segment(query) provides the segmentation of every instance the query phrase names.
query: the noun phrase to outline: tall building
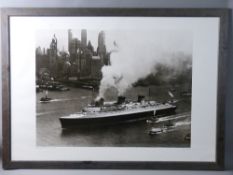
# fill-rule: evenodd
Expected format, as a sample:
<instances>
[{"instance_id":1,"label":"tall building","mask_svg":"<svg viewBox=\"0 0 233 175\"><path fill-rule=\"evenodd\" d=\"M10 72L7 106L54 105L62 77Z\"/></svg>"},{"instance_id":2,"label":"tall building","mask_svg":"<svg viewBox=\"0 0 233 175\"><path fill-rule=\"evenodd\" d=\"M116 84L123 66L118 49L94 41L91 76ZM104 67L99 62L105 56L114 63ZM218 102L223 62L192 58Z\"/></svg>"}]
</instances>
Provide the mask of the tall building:
<instances>
[{"instance_id":1,"label":"tall building","mask_svg":"<svg viewBox=\"0 0 233 175\"><path fill-rule=\"evenodd\" d=\"M99 34L98 39L98 43L97 54L98 56L99 54L102 65L108 65L110 64L109 57L107 54L105 42L105 35L104 31L101 31Z\"/></svg>"},{"instance_id":2,"label":"tall building","mask_svg":"<svg viewBox=\"0 0 233 175\"><path fill-rule=\"evenodd\" d=\"M69 51L71 55L73 54L77 54L77 51L79 47L80 43L80 42L77 38L73 38L70 42L70 47Z\"/></svg>"},{"instance_id":3,"label":"tall building","mask_svg":"<svg viewBox=\"0 0 233 175\"><path fill-rule=\"evenodd\" d=\"M105 48L105 35L104 31L101 31L98 36L98 45L100 52L104 50L103 49Z\"/></svg>"},{"instance_id":4,"label":"tall building","mask_svg":"<svg viewBox=\"0 0 233 175\"><path fill-rule=\"evenodd\" d=\"M49 66L51 74L54 77L56 77L57 69L57 64L56 66L57 60L57 39L55 35L55 33L50 44L49 55Z\"/></svg>"},{"instance_id":5,"label":"tall building","mask_svg":"<svg viewBox=\"0 0 233 175\"><path fill-rule=\"evenodd\" d=\"M93 55L94 51L94 48L91 43L91 41L89 41L87 47L91 52Z\"/></svg>"},{"instance_id":6,"label":"tall building","mask_svg":"<svg viewBox=\"0 0 233 175\"><path fill-rule=\"evenodd\" d=\"M36 54L38 55L42 55L42 53L43 55L42 50L40 46L36 48Z\"/></svg>"},{"instance_id":7,"label":"tall building","mask_svg":"<svg viewBox=\"0 0 233 175\"><path fill-rule=\"evenodd\" d=\"M81 43L83 47L86 47L87 45L87 30L86 29L82 29L81 32Z\"/></svg>"},{"instance_id":8,"label":"tall building","mask_svg":"<svg viewBox=\"0 0 233 175\"><path fill-rule=\"evenodd\" d=\"M91 75L92 79L101 80L102 76L101 70L102 66L101 60L100 56L92 56L91 65Z\"/></svg>"},{"instance_id":9,"label":"tall building","mask_svg":"<svg viewBox=\"0 0 233 175\"><path fill-rule=\"evenodd\" d=\"M71 48L72 34L72 32L70 28L68 31L68 50L70 53Z\"/></svg>"},{"instance_id":10,"label":"tall building","mask_svg":"<svg viewBox=\"0 0 233 175\"><path fill-rule=\"evenodd\" d=\"M39 78L41 74L45 69L49 73L51 77L58 81L64 78L72 80L88 80L92 79L98 81L100 81L102 77L101 68L105 65L110 65L110 54L106 50L105 39L105 35L104 31L101 31L98 36L98 46L96 50L94 48L90 40L87 43L87 31L84 29L81 30L81 40L76 37L74 37L71 28L67 31L68 37L68 49L69 53L66 53L64 50L59 52L57 47L58 45L58 41L55 35L51 38L50 47L45 49L46 48L37 47L35 51L36 53L36 73Z\"/></svg>"}]
</instances>

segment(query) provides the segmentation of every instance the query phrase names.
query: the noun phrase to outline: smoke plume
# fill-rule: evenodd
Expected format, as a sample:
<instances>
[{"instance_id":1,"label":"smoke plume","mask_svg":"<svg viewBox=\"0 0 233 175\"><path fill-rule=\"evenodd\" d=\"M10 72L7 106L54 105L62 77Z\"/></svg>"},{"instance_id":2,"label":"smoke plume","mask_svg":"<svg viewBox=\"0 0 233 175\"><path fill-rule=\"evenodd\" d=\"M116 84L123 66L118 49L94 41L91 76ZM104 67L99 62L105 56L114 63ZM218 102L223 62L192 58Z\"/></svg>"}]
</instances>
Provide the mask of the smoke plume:
<instances>
[{"instance_id":1,"label":"smoke plume","mask_svg":"<svg viewBox=\"0 0 233 175\"><path fill-rule=\"evenodd\" d=\"M156 31L158 32L150 31L118 31L116 32L106 32L107 48L108 51L113 51L110 56L111 66L102 66L102 79L100 85L99 94L98 98L104 97L106 91L110 88L115 88L119 95L124 95L125 91L131 87L137 81L146 77L152 73L155 74L157 73L157 68L156 68L158 64L167 66L179 70L180 62L177 58L182 59L187 57L177 56L178 55L192 55L192 34L186 31L185 32L179 31Z\"/></svg>"}]
</instances>

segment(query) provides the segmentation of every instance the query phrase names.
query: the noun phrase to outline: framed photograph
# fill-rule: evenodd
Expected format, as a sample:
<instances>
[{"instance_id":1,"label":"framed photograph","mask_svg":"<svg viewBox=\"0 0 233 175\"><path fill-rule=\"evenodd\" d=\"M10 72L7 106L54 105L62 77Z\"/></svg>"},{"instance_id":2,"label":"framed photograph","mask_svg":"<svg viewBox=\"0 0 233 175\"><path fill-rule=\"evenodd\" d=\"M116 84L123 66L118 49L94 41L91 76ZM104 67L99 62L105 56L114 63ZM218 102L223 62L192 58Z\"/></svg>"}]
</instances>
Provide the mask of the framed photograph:
<instances>
[{"instance_id":1,"label":"framed photograph","mask_svg":"<svg viewBox=\"0 0 233 175\"><path fill-rule=\"evenodd\" d=\"M27 168L66 168L91 169L223 169L224 161L224 120L226 71L228 23L230 11L225 9L99 9L73 8L69 9L2 9L2 37L3 137L3 165L4 169Z\"/></svg>"}]
</instances>

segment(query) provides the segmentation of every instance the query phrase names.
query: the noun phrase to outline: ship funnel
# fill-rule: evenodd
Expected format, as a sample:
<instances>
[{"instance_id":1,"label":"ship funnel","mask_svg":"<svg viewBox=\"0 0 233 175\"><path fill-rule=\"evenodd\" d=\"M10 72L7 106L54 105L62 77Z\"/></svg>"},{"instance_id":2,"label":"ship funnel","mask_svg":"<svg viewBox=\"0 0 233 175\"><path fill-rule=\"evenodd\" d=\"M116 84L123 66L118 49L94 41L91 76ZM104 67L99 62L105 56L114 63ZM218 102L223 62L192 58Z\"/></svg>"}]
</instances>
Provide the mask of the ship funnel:
<instances>
[{"instance_id":1,"label":"ship funnel","mask_svg":"<svg viewBox=\"0 0 233 175\"><path fill-rule=\"evenodd\" d=\"M144 100L145 96L141 95L138 95L138 102L142 102L140 101Z\"/></svg>"},{"instance_id":2,"label":"ship funnel","mask_svg":"<svg viewBox=\"0 0 233 175\"><path fill-rule=\"evenodd\" d=\"M104 98L100 98L99 100L95 101L95 105L96 107L100 107L104 105Z\"/></svg>"},{"instance_id":3,"label":"ship funnel","mask_svg":"<svg viewBox=\"0 0 233 175\"><path fill-rule=\"evenodd\" d=\"M125 97L123 96L118 96L117 104L121 104L125 102Z\"/></svg>"}]
</instances>

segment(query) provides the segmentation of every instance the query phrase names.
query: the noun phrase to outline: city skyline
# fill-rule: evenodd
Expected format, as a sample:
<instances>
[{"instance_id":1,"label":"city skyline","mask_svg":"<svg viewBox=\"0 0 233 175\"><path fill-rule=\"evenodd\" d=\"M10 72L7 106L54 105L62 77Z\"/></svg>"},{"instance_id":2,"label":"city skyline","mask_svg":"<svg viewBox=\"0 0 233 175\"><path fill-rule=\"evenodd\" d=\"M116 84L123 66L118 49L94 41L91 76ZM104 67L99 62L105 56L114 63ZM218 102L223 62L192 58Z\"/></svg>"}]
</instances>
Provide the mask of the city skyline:
<instances>
[{"instance_id":1,"label":"city skyline","mask_svg":"<svg viewBox=\"0 0 233 175\"><path fill-rule=\"evenodd\" d=\"M81 41L81 31L86 29L87 33L87 43L90 41L95 50L97 50L98 44L98 37L101 32L102 31L105 33L105 44L108 51L111 51L115 46L116 42L118 46L129 47L131 43L139 43L143 47L149 44L154 46L155 49L162 49L166 52L182 52L185 54L191 55L193 50L192 45L193 45L192 36L192 32L185 30L186 31L178 30L167 30L163 31L159 30L151 31L144 32L144 30L128 30L124 31L118 30L119 31L102 30L89 30L85 28L77 29L69 29L64 30L38 30L36 33L36 48L41 46L41 49L45 48L45 49L50 47L50 42L54 35L54 33L58 41L57 47L59 51L68 51L68 30L72 31L73 38L76 38ZM134 48L137 50L139 48Z\"/></svg>"},{"instance_id":2,"label":"city skyline","mask_svg":"<svg viewBox=\"0 0 233 175\"><path fill-rule=\"evenodd\" d=\"M73 38L76 38L80 40L81 42L81 31L84 29L69 29L65 30L48 30L44 31L44 30L37 31L37 33L36 35L40 37L36 37L36 47L41 47L41 49L45 48L45 49L50 47L51 40L53 37L55 35L58 41L58 50L61 51L68 51L68 30L71 30L73 35ZM89 31L89 33L87 29L87 44L90 40L91 42L91 43L94 48L94 50L96 50L98 46L98 36L100 31Z\"/></svg>"},{"instance_id":3,"label":"city skyline","mask_svg":"<svg viewBox=\"0 0 233 175\"><path fill-rule=\"evenodd\" d=\"M87 41L87 30L82 28L81 33L81 40L73 35L72 29L68 29L67 33L68 39L68 51L59 52L58 45L59 41L55 34L53 36L50 40L50 45L46 48L41 48L40 46L36 48L36 72L38 79L38 81L43 82L46 74L48 73L50 77L49 79L61 80L78 79L91 79L100 80L102 75L101 70L104 65L110 65L110 52L107 52L105 42L105 34L103 31L99 32L98 37L98 48L94 49L90 41ZM69 54L63 52L68 52Z\"/></svg>"}]
</instances>

